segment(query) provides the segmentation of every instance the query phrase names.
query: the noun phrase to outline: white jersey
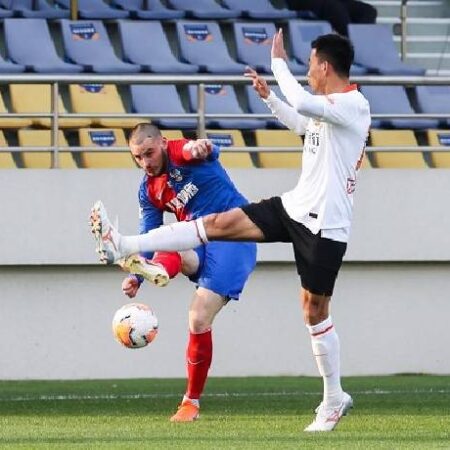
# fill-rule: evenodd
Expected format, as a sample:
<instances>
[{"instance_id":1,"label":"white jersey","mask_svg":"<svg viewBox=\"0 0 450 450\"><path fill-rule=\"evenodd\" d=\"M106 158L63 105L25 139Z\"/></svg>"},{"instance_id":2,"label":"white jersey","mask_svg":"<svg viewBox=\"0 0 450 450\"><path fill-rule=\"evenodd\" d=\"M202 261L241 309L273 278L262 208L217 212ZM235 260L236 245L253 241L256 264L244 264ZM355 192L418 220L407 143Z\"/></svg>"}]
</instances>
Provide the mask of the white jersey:
<instances>
[{"instance_id":1,"label":"white jersey","mask_svg":"<svg viewBox=\"0 0 450 450\"><path fill-rule=\"evenodd\" d=\"M352 217L353 195L356 185L356 176L364 154L364 148L370 124L370 111L368 102L353 84L345 92L326 95L313 95L304 90L291 74L284 60L275 57L272 61L272 69L280 87L290 105L282 101L272 91L265 101L277 118L289 128L300 135L304 135L304 144L302 160L302 171L297 186L292 190L283 194L281 198L285 210L292 219L303 224L315 234L322 230L322 236L339 241L347 242L349 235Z\"/></svg>"}]
</instances>

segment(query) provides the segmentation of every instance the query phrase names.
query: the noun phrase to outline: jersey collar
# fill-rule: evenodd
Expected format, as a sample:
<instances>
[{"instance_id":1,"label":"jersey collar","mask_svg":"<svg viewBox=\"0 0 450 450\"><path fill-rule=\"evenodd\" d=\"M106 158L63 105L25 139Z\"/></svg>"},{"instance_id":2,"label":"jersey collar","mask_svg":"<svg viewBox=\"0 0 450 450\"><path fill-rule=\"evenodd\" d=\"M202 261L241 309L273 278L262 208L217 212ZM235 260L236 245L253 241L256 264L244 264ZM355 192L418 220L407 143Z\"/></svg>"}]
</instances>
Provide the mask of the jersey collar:
<instances>
[{"instance_id":1,"label":"jersey collar","mask_svg":"<svg viewBox=\"0 0 450 450\"><path fill-rule=\"evenodd\" d=\"M356 90L357 90L357 85L355 84L349 84L351 85L347 85L342 92L345 93L350 92Z\"/></svg>"}]
</instances>

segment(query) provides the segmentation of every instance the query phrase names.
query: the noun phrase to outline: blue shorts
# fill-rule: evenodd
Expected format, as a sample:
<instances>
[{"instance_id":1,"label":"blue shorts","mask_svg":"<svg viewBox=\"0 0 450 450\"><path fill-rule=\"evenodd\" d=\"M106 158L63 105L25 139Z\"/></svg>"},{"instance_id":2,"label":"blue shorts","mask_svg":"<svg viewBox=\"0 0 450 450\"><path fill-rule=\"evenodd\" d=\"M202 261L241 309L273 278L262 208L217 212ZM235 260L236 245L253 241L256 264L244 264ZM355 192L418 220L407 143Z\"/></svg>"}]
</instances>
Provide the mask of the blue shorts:
<instances>
[{"instance_id":1,"label":"blue shorts","mask_svg":"<svg viewBox=\"0 0 450 450\"><path fill-rule=\"evenodd\" d=\"M200 264L198 272L189 278L199 286L210 290L226 298L231 299L238 300L240 295L249 276L253 270L256 264L256 244L249 242L211 242L195 249L198 255Z\"/></svg>"}]
</instances>

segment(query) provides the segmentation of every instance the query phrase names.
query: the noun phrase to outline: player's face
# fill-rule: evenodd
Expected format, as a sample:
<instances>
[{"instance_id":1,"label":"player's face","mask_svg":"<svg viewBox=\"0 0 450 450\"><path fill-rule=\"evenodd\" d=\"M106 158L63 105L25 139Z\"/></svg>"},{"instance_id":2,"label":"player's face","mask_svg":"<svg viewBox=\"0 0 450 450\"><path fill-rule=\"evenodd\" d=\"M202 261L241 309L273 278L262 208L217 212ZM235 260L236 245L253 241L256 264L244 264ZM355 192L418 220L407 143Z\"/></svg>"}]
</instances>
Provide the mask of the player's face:
<instances>
[{"instance_id":1,"label":"player's face","mask_svg":"<svg viewBox=\"0 0 450 450\"><path fill-rule=\"evenodd\" d=\"M319 59L316 54L316 49L312 49L311 52L309 62L309 70L307 75L308 79L308 83L311 87L313 92L319 94L325 94L326 79L327 67L328 63Z\"/></svg>"},{"instance_id":2,"label":"player's face","mask_svg":"<svg viewBox=\"0 0 450 450\"><path fill-rule=\"evenodd\" d=\"M167 156L166 152L167 146L167 139L160 136L155 138L147 137L142 143L138 145L130 143L130 150L137 164L150 176L156 177L161 175L166 171L167 161Z\"/></svg>"}]
</instances>

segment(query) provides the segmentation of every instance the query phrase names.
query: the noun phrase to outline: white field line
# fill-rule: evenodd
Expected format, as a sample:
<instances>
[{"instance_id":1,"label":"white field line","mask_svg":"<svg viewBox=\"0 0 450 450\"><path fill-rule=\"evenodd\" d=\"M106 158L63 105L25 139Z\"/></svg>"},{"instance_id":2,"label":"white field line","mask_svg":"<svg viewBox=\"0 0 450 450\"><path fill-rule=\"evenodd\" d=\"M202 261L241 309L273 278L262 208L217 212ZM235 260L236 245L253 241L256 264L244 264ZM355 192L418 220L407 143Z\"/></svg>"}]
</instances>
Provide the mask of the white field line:
<instances>
[{"instance_id":1,"label":"white field line","mask_svg":"<svg viewBox=\"0 0 450 450\"><path fill-rule=\"evenodd\" d=\"M71 401L94 400L132 400L151 399L178 398L182 394L168 393L159 393L149 394L138 393L134 394L80 394L58 395L20 396L6 397L0 398L0 402L16 402L39 401ZM319 396L323 392L282 392L266 392L244 393L235 392L213 393L206 393L201 397L222 398L228 397L237 398L260 397ZM450 389L428 389L406 390L390 390L374 389L376 390L351 391L351 395L400 395L411 394L415 395L432 394L450 394Z\"/></svg>"}]
</instances>

